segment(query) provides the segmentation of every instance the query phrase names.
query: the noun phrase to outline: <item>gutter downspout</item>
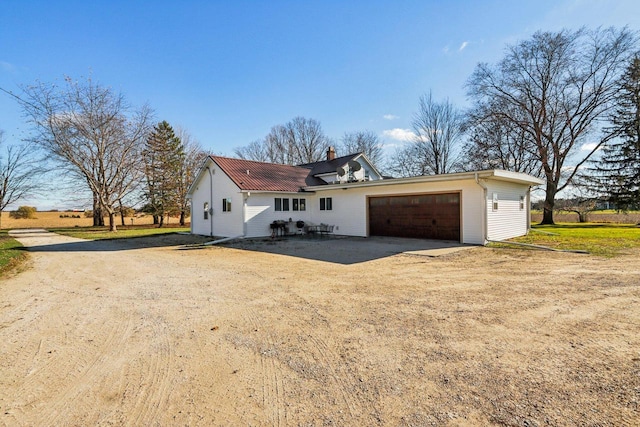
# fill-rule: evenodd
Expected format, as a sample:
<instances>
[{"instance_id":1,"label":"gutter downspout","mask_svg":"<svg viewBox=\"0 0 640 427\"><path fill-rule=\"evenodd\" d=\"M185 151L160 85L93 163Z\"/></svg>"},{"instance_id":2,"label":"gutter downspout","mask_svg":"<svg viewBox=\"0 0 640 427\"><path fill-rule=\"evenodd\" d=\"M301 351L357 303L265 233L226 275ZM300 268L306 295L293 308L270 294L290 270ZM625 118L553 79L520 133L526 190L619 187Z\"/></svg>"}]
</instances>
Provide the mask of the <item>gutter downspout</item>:
<instances>
[{"instance_id":1,"label":"gutter downspout","mask_svg":"<svg viewBox=\"0 0 640 427\"><path fill-rule=\"evenodd\" d=\"M481 183L477 172L473 175L475 175L475 181L483 190L483 207L482 211L483 221L482 229L483 239L483 246L485 246L489 240L488 237L488 225L487 202L487 198L488 190L486 186L482 183Z\"/></svg>"},{"instance_id":2,"label":"gutter downspout","mask_svg":"<svg viewBox=\"0 0 640 427\"><path fill-rule=\"evenodd\" d=\"M526 196L526 201L527 221L527 235L528 235L531 229L531 204L530 200L531 186L529 186L528 189Z\"/></svg>"},{"instance_id":3,"label":"gutter downspout","mask_svg":"<svg viewBox=\"0 0 640 427\"><path fill-rule=\"evenodd\" d=\"M241 193L243 201L242 215L243 231L243 236L247 236L247 201L251 194L252 193L249 192L245 193Z\"/></svg>"},{"instance_id":4,"label":"gutter downspout","mask_svg":"<svg viewBox=\"0 0 640 427\"><path fill-rule=\"evenodd\" d=\"M209 210L210 230L210 236L213 237L213 178L213 174L209 166L205 167L208 171L210 179L210 201Z\"/></svg>"},{"instance_id":5,"label":"gutter downspout","mask_svg":"<svg viewBox=\"0 0 640 427\"><path fill-rule=\"evenodd\" d=\"M245 237L242 235L238 235L240 236L229 237L218 239L216 240L203 243L202 245L205 246L217 245L217 244L226 242L238 239L241 239Z\"/></svg>"}]
</instances>

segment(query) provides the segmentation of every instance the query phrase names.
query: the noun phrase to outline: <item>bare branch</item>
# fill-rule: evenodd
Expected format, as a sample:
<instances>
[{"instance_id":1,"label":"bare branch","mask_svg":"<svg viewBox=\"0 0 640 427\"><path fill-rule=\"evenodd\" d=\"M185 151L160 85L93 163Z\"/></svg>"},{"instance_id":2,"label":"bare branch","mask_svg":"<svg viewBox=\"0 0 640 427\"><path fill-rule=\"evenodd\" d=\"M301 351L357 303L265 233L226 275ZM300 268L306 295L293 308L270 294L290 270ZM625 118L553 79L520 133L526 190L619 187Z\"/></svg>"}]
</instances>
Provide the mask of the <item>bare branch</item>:
<instances>
[{"instance_id":1,"label":"bare branch","mask_svg":"<svg viewBox=\"0 0 640 427\"><path fill-rule=\"evenodd\" d=\"M127 105L123 95L95 83L89 79L82 83L66 78L62 89L55 84L38 83L23 88L23 96L17 98L33 127L32 142L45 150L61 169L65 169L86 183L93 195L98 207L104 209L109 215L111 231L116 230L113 216L122 200L134 191L140 180L139 158L142 144L149 129L151 110L146 106L135 112Z\"/></svg>"}]
</instances>

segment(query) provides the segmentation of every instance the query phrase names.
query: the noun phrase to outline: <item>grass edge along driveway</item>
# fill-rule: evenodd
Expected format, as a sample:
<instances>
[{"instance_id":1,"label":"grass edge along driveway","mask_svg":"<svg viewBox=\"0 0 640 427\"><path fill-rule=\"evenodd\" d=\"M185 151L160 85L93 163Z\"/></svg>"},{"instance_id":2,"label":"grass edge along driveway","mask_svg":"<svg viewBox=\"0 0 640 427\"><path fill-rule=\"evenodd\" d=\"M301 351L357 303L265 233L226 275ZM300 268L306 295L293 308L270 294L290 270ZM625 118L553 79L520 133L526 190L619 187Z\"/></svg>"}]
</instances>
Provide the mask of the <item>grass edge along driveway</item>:
<instances>
[{"instance_id":1,"label":"grass edge along driveway","mask_svg":"<svg viewBox=\"0 0 640 427\"><path fill-rule=\"evenodd\" d=\"M554 249L567 250L582 250L598 256L611 257L624 253L629 249L640 248L640 226L633 224L572 223L560 223L553 225L533 225L528 235L510 240L514 242L546 246ZM492 244L493 247L506 246L499 244Z\"/></svg>"}]
</instances>

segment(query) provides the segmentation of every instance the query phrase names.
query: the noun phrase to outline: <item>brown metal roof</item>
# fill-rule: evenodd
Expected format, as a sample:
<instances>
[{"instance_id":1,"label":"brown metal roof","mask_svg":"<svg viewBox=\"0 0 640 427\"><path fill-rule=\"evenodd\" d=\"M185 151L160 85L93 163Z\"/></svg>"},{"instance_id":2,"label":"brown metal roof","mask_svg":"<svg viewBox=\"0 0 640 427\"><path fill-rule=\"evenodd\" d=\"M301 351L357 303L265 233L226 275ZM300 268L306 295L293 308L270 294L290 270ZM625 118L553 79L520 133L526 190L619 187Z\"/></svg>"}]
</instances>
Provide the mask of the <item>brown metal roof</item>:
<instances>
[{"instance_id":1,"label":"brown metal roof","mask_svg":"<svg viewBox=\"0 0 640 427\"><path fill-rule=\"evenodd\" d=\"M301 191L303 187L322 185L327 184L322 180L312 176L309 169L302 167L260 162L248 160L230 158L218 156L210 156L213 161L220 167L241 190L256 191L275 191L296 192Z\"/></svg>"}]
</instances>

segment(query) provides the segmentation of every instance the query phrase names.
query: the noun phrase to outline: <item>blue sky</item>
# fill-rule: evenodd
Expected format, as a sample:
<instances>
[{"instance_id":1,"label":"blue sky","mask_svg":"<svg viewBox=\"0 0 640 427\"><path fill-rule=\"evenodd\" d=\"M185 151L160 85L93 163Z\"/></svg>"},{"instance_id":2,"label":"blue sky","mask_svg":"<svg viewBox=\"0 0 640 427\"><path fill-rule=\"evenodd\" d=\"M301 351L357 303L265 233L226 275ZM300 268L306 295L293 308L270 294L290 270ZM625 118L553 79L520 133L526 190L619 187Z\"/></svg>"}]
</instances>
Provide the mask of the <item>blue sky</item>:
<instances>
[{"instance_id":1,"label":"blue sky","mask_svg":"<svg viewBox=\"0 0 640 427\"><path fill-rule=\"evenodd\" d=\"M634 30L640 30L640 4L637 0L431 1L58 1L4 0L0 5L0 87L12 91L38 80L50 82L68 76L79 78L91 75L94 80L121 91L132 105L150 104L159 119L184 127L206 148L218 154L233 155L233 149L265 136L273 126L299 116L320 120L327 135L338 140L345 132L368 129L378 134L389 151L401 143L402 129L408 129L420 96L430 90L437 100L448 98L459 107L467 106L464 85L478 62L497 62L503 55L506 44L529 38L536 30L605 26L628 26ZM8 142L15 142L29 132L15 101L0 92L0 125Z\"/></svg>"}]
</instances>

